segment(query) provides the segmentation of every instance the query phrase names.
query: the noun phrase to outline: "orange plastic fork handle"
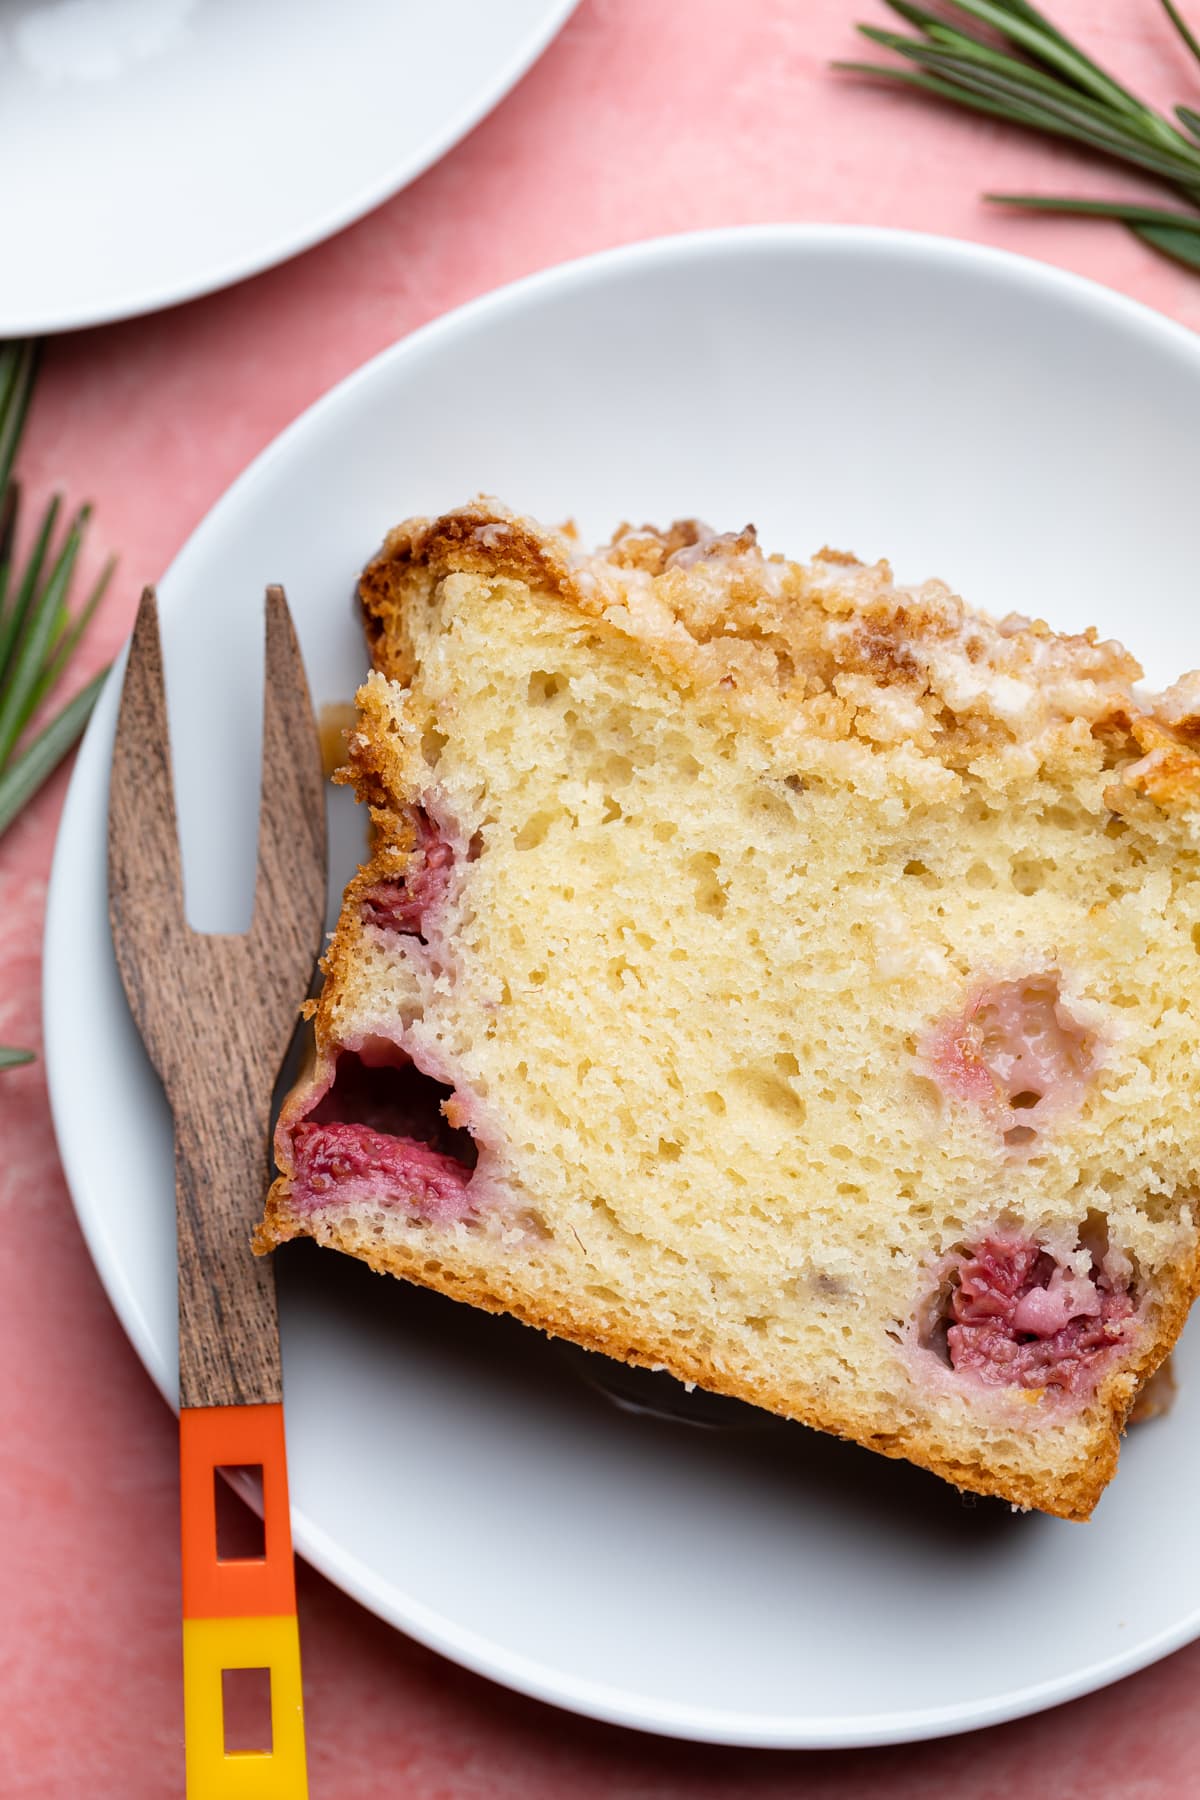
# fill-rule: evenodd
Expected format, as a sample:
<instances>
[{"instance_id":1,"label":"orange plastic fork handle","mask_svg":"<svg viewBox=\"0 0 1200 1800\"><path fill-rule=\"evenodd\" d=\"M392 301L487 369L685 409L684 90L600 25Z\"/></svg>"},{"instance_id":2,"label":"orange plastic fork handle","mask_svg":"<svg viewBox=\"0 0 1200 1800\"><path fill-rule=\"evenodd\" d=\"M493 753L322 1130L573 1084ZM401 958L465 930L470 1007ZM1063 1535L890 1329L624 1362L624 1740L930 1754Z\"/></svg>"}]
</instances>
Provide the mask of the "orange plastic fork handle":
<instances>
[{"instance_id":1,"label":"orange plastic fork handle","mask_svg":"<svg viewBox=\"0 0 1200 1800\"><path fill-rule=\"evenodd\" d=\"M254 1405L183 1408L180 1417L181 1521L183 1609L184 1619L276 1616L296 1613L295 1582L288 1495L283 1410L278 1402ZM215 1480L217 1467L261 1464L263 1489L264 1557L223 1561L217 1555Z\"/></svg>"}]
</instances>

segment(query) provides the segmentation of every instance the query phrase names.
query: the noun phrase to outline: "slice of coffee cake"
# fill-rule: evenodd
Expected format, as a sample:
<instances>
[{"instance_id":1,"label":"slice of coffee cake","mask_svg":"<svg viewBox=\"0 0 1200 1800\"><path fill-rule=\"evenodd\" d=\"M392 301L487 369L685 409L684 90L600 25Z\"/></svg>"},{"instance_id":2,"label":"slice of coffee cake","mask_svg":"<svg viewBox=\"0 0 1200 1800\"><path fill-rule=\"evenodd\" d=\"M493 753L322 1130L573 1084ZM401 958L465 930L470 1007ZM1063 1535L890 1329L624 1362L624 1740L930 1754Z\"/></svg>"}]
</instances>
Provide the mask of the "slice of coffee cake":
<instances>
[{"instance_id":1,"label":"slice of coffee cake","mask_svg":"<svg viewBox=\"0 0 1200 1800\"><path fill-rule=\"evenodd\" d=\"M348 773L375 820L374 854L350 886L328 956L310 1069L284 1104L261 1250L301 1233L457 1297L922 1464L961 1486L1076 1519L1088 1515L1115 1466L1120 1432L1140 1387L1172 1347L1200 1279L1200 1114L1192 1103L1200 1026L1200 680L1188 678L1151 705L1131 693L1139 668L1118 645L971 613L943 584L897 588L888 568L827 550L806 566L761 554L752 531L623 529L600 553L485 502L395 530L360 587L376 668L361 691Z\"/></svg>"}]
</instances>

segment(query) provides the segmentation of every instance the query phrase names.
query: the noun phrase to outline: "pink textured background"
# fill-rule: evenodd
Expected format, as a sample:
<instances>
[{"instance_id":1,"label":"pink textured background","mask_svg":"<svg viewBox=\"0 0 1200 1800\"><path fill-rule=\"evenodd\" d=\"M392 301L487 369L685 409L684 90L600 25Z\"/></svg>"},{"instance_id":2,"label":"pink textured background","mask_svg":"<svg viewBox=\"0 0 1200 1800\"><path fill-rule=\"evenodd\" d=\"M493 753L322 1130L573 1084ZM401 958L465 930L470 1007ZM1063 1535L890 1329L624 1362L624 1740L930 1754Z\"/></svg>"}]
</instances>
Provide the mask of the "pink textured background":
<instances>
[{"instance_id":1,"label":"pink textured background","mask_svg":"<svg viewBox=\"0 0 1200 1800\"><path fill-rule=\"evenodd\" d=\"M93 548L120 547L122 575L80 661L79 680L124 638L141 582L156 578L224 487L293 415L368 356L432 317L487 289L562 259L639 237L740 221L863 220L989 241L1081 271L1200 327L1200 277L1160 262L1117 227L1000 216L976 200L982 186L1134 192L1121 176L1003 129L829 75L829 58L857 54L851 21L881 12L871 0L585 0L559 40L504 105L425 179L334 241L244 286L160 316L59 340L50 349L22 464L27 485L97 502ZM0 1795L155 1800L181 1791L174 1425L115 1323L76 1229L54 1147L40 1065L0 1077L0 1367L0 1535L7 1564L0 1620ZM793 1756L689 1748L575 1720L470 1677L384 1627L306 1569L300 1592L314 1799L606 1796L911 1800L931 1794L986 1800L1026 1790L1068 1800L1165 1800L1198 1792L1200 1645L1107 1692L1029 1721L942 1743L876 1752ZM61 775L0 846L0 1041L39 1043L39 939L49 863L65 783ZM1046 0L1057 17L1152 98L1197 100L1197 79L1151 0Z\"/></svg>"}]
</instances>

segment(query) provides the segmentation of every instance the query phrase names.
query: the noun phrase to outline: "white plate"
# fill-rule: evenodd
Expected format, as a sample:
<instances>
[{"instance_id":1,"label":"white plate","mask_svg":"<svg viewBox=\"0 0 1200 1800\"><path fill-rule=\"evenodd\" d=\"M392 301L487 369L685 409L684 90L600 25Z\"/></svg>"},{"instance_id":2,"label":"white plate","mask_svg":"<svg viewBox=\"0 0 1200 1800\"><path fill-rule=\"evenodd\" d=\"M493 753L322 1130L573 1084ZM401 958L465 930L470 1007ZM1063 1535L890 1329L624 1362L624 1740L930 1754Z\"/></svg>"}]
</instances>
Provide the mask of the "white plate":
<instances>
[{"instance_id":1,"label":"white plate","mask_svg":"<svg viewBox=\"0 0 1200 1800\"><path fill-rule=\"evenodd\" d=\"M275 264L339 230L412 180L470 130L517 81L571 12L576 0L180 0L0 0L0 165L11 177L5 183L0 337L41 334L139 314L206 293Z\"/></svg>"},{"instance_id":2,"label":"white plate","mask_svg":"<svg viewBox=\"0 0 1200 1800\"><path fill-rule=\"evenodd\" d=\"M487 489L551 520L575 511L586 530L694 512L725 528L754 518L767 545L804 553L826 542L893 557L902 577L944 574L977 602L1127 634L1159 678L1200 659L1195 527L1200 341L1121 297L1030 262L934 239L860 229L781 227L702 235L636 247L556 270L471 305L387 352L315 406L247 472L194 535L161 585L191 915L205 929L246 923L255 820L262 585L287 583L318 701L345 698L364 662L350 597L355 573L392 522ZM950 1732L1042 1708L1145 1664L1200 1632L1200 1338L1185 1350L1175 1414L1131 1434L1117 1478L1088 1528L966 1503L933 1478L795 1427L710 1434L615 1408L581 1382L568 1354L510 1322L476 1315L303 1244L278 1255L296 1539L310 1561L381 1616L458 1660L519 1689L599 1717L698 1739L776 1746L856 1745ZM123 1004L105 923L104 810L116 687L105 694L78 761L59 838L48 913L45 1004L52 1099L68 1180L101 1277L142 1359L168 1397L176 1384L171 1155L168 1119ZM357 821L338 813L340 882L354 859Z\"/></svg>"}]
</instances>

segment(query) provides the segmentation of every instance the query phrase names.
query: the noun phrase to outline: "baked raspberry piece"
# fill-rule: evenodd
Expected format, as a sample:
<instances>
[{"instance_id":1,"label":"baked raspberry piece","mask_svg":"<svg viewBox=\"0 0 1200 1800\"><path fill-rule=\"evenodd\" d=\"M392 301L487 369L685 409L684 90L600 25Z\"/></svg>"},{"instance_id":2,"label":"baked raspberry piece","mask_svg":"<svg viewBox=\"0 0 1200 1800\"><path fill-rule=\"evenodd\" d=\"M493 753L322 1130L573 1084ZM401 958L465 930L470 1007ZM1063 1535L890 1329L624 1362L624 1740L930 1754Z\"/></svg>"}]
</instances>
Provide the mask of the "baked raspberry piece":
<instances>
[{"instance_id":1,"label":"baked raspberry piece","mask_svg":"<svg viewBox=\"0 0 1200 1800\"><path fill-rule=\"evenodd\" d=\"M923 1046L923 1059L946 1096L976 1105L989 1114L1008 1146L1029 1146L1049 1122L1070 1112L1081 1102L1098 1058L1097 1035L1073 1016L1061 996L1059 975L1052 971L977 986L961 1014L934 1027Z\"/></svg>"},{"instance_id":2,"label":"baked raspberry piece","mask_svg":"<svg viewBox=\"0 0 1200 1800\"><path fill-rule=\"evenodd\" d=\"M305 1124L298 1125L293 1135L296 1187L301 1204L326 1205L348 1202L398 1207L432 1223L443 1224L468 1216L471 1208L467 1192L471 1173L458 1161L417 1140L378 1131L357 1123Z\"/></svg>"},{"instance_id":3,"label":"baked raspberry piece","mask_svg":"<svg viewBox=\"0 0 1200 1800\"><path fill-rule=\"evenodd\" d=\"M444 906L450 891L455 855L452 844L424 807L411 808L414 841L403 876L379 881L367 888L360 897L363 923L391 933L416 936L424 942L426 918Z\"/></svg>"},{"instance_id":4,"label":"baked raspberry piece","mask_svg":"<svg viewBox=\"0 0 1200 1800\"><path fill-rule=\"evenodd\" d=\"M996 1236L983 1239L958 1266L949 1305L946 1338L949 1360L955 1371L989 1385L1054 1391L1077 1400L1089 1398L1112 1353L1130 1340L1136 1309L1128 1284L1114 1278L1092 1257L1090 1273L1081 1275L1030 1240L1013 1236Z\"/></svg>"},{"instance_id":5,"label":"baked raspberry piece","mask_svg":"<svg viewBox=\"0 0 1200 1800\"><path fill-rule=\"evenodd\" d=\"M477 1158L476 1146L468 1130L451 1125L445 1109L453 1109L453 1091L421 1073L407 1054L397 1046L378 1040L339 1053L329 1085L312 1097L303 1117L288 1130L296 1205L307 1210L355 1206L391 1209L441 1226L470 1218L475 1208L471 1185Z\"/></svg>"}]
</instances>

